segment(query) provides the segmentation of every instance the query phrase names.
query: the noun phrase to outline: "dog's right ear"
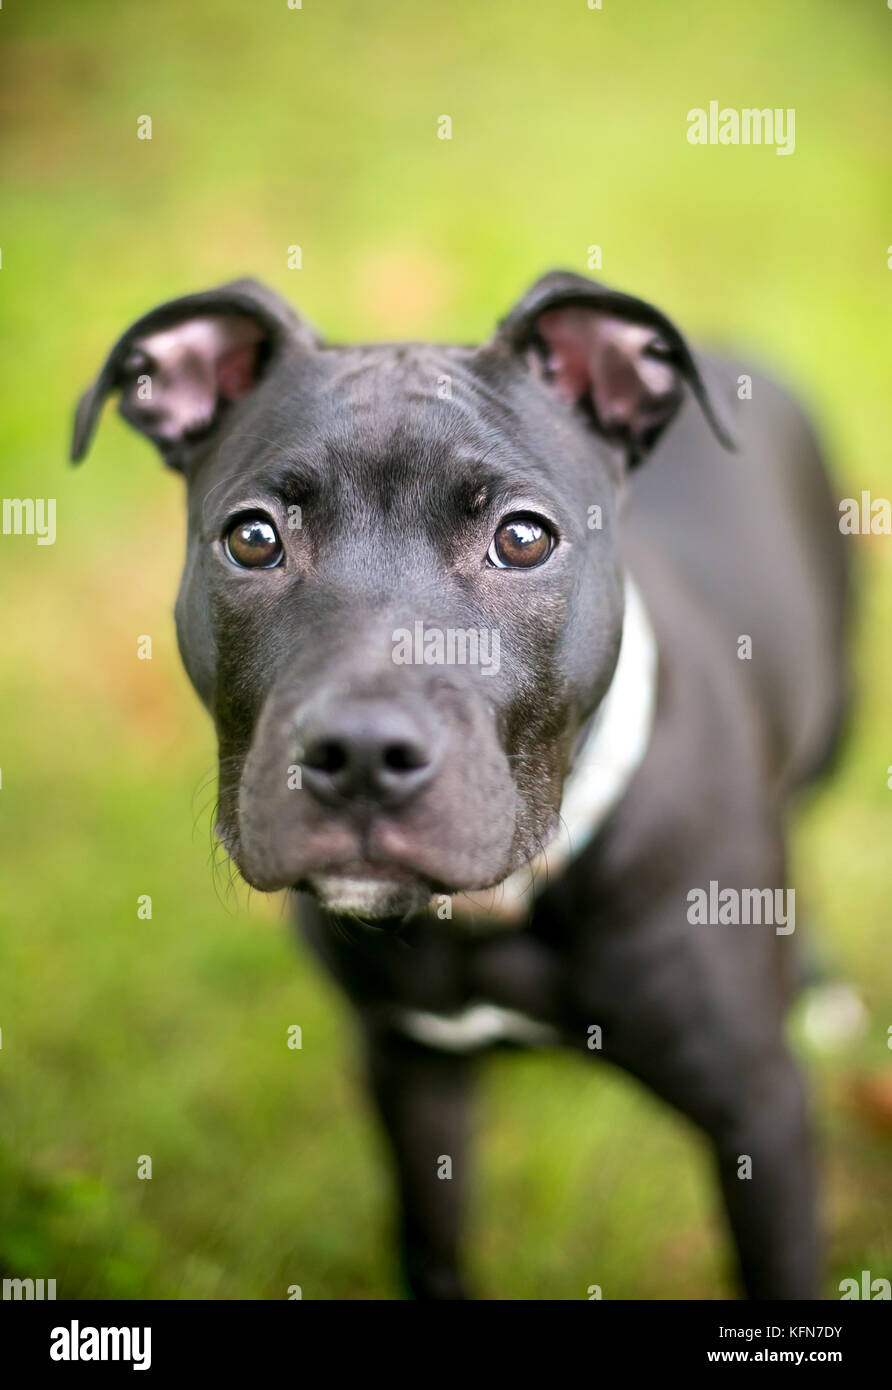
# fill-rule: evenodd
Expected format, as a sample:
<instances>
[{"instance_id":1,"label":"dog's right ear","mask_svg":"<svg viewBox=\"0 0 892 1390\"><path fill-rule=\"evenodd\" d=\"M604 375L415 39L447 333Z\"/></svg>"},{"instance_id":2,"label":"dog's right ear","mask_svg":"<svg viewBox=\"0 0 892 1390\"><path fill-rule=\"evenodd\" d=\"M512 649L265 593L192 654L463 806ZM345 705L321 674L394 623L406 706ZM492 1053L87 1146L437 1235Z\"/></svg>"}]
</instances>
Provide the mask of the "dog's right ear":
<instances>
[{"instance_id":1,"label":"dog's right ear","mask_svg":"<svg viewBox=\"0 0 892 1390\"><path fill-rule=\"evenodd\" d=\"M193 294L163 304L135 322L112 348L95 382L84 393L77 407L71 451L71 462L78 463L87 453L106 397L120 390L119 411L134 427L153 441L169 466L182 470L191 450L207 441L230 406L249 394L274 363L287 350L310 351L319 344L315 334L281 298L259 283L246 278L213 290Z\"/></svg>"}]
</instances>

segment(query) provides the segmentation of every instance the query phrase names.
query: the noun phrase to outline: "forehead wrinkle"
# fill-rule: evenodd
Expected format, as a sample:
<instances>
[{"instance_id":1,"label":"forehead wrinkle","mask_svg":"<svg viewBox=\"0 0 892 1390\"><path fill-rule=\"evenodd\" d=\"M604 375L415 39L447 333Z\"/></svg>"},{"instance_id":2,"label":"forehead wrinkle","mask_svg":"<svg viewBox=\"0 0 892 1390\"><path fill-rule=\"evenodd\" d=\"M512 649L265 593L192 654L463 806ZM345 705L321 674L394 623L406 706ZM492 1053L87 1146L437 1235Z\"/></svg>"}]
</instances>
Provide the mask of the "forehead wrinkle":
<instances>
[{"instance_id":1,"label":"forehead wrinkle","mask_svg":"<svg viewBox=\"0 0 892 1390\"><path fill-rule=\"evenodd\" d=\"M330 497L337 493L339 505L349 509L354 516L367 512L371 507L380 515L411 512L420 518L428 511L432 483L437 482L430 442L415 437L405 427L390 431L383 430L359 445L351 432L325 442L328 465L322 492L331 487Z\"/></svg>"},{"instance_id":2,"label":"forehead wrinkle","mask_svg":"<svg viewBox=\"0 0 892 1390\"><path fill-rule=\"evenodd\" d=\"M282 444L279 455L266 450L266 457L238 462L216 481L204 496L202 508L203 515L216 506L229 504L239 493L276 496L287 502L297 499L309 499L325 486L326 476L323 459L313 457L312 453L300 454Z\"/></svg>"},{"instance_id":3,"label":"forehead wrinkle","mask_svg":"<svg viewBox=\"0 0 892 1390\"><path fill-rule=\"evenodd\" d=\"M490 383L485 373L474 369L479 357L479 349L432 344L396 343L333 349L320 391L325 397L339 396L339 408L346 408L365 418L390 407L398 409L407 405L429 406L441 417L448 411L456 418L472 423L508 427L519 420L518 411L504 388ZM452 390L451 398L443 399L437 395L439 380L448 377Z\"/></svg>"},{"instance_id":4,"label":"forehead wrinkle","mask_svg":"<svg viewBox=\"0 0 892 1390\"><path fill-rule=\"evenodd\" d=\"M395 344L343 349L330 363L322 391L326 396L347 391L352 404L364 407L370 402L380 402L382 395L398 394L408 398L421 400L436 396L437 379L452 365L447 354L431 345L417 344Z\"/></svg>"}]
</instances>

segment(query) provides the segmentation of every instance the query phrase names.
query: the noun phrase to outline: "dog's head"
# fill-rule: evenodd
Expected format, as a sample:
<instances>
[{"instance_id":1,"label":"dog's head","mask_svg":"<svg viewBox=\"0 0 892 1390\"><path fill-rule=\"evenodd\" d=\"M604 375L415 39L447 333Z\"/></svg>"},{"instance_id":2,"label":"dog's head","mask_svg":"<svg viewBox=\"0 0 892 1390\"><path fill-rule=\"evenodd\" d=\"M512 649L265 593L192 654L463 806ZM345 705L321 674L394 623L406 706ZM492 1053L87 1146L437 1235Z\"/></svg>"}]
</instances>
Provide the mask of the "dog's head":
<instances>
[{"instance_id":1,"label":"dog's head","mask_svg":"<svg viewBox=\"0 0 892 1390\"><path fill-rule=\"evenodd\" d=\"M247 881L262 889L308 888L332 911L392 918L421 907L434 895L498 884L553 836L573 742L610 684L622 630L623 584L615 530L619 482L656 441L689 386L722 439L691 354L676 328L654 307L571 274L555 272L536 284L482 348L419 345L327 346L276 296L249 280L173 301L137 321L120 339L78 408L72 458L84 456L106 395L120 390L120 411L187 480L189 517L188 548L176 614L181 653L191 679L217 724L220 764L219 835Z\"/></svg>"}]
</instances>

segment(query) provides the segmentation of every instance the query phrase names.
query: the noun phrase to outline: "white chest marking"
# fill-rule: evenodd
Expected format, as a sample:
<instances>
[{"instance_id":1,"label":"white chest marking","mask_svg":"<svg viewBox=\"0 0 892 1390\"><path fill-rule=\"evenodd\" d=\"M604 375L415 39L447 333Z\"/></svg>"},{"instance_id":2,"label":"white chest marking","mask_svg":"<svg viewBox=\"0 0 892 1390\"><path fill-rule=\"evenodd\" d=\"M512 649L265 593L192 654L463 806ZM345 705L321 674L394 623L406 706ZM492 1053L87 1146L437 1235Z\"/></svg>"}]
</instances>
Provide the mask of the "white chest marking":
<instances>
[{"instance_id":1,"label":"white chest marking","mask_svg":"<svg viewBox=\"0 0 892 1390\"><path fill-rule=\"evenodd\" d=\"M401 1031L418 1041L440 1050L455 1052L470 1051L503 1040L534 1046L544 1046L558 1041L557 1030L519 1012L482 1002L470 1005L456 1014L446 1015L409 1009L401 1010L396 1021Z\"/></svg>"}]
</instances>

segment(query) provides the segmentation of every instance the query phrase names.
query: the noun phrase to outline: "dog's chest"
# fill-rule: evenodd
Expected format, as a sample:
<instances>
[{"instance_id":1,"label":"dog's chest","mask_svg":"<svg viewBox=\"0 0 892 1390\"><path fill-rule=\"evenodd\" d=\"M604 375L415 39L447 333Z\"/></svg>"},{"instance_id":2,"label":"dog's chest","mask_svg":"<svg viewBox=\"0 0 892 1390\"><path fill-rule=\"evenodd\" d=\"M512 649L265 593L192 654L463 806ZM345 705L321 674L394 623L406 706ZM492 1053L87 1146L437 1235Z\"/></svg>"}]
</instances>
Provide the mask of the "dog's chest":
<instances>
[{"instance_id":1,"label":"dog's chest","mask_svg":"<svg viewBox=\"0 0 892 1390\"><path fill-rule=\"evenodd\" d=\"M556 1043L560 1037L557 1029L524 1013L484 1001L474 1001L455 1013L437 1013L407 1008L398 1009L395 1019L396 1027L407 1036L437 1050L457 1053L470 1052L505 1042L529 1046L545 1046Z\"/></svg>"},{"instance_id":2,"label":"dog's chest","mask_svg":"<svg viewBox=\"0 0 892 1390\"><path fill-rule=\"evenodd\" d=\"M393 1025L406 1036L438 1050L457 1053L470 1052L500 1043L545 1047L558 1041L560 1035L557 1022L563 1014L564 965L551 948L526 929L470 941L457 932L447 944L438 933L428 939L437 959L419 963L412 990L401 991L392 1010ZM430 986L434 979L450 981L448 997Z\"/></svg>"}]
</instances>

